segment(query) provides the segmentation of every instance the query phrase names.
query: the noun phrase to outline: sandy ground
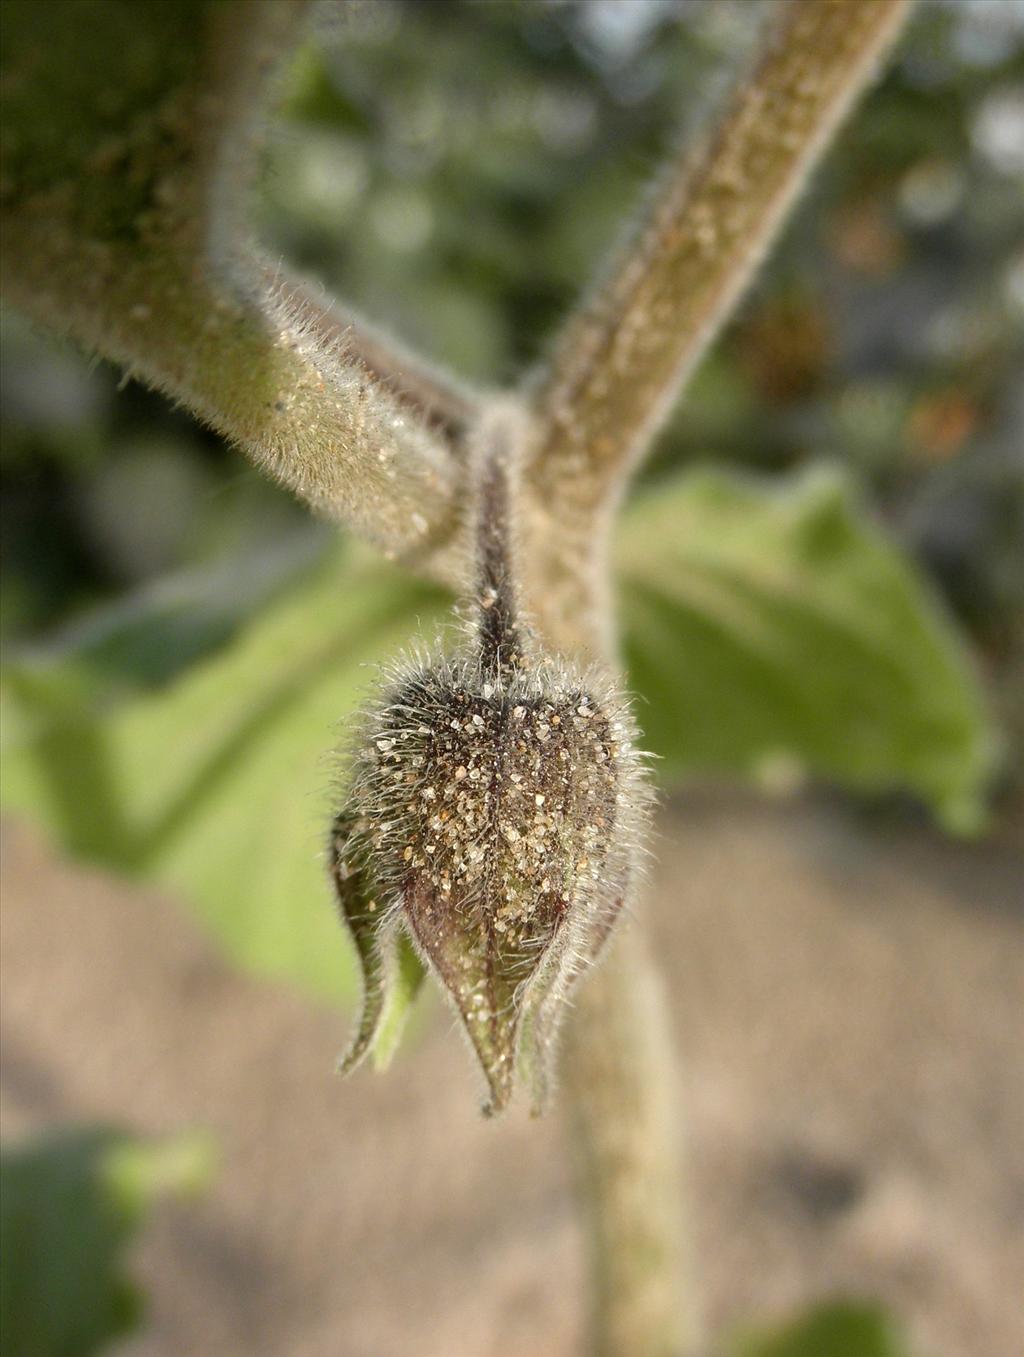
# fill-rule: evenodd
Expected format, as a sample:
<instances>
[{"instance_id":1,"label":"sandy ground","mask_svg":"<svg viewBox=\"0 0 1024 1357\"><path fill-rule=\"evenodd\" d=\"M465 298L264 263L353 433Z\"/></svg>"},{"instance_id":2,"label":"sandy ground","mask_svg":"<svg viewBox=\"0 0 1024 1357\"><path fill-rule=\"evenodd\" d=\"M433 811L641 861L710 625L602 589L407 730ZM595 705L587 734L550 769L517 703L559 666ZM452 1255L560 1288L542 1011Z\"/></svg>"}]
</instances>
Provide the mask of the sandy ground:
<instances>
[{"instance_id":1,"label":"sandy ground","mask_svg":"<svg viewBox=\"0 0 1024 1357\"><path fill-rule=\"evenodd\" d=\"M1020 1283L1024 1273L1024 842L952 846L927 833L884 830L820 800L789 807L705 791L667 809L648 917L667 966L685 1073L697 1250L706 1309L713 1330L834 1294L879 1297L897 1310L925 1357L1013 1357L1021 1351ZM346 1027L339 1014L228 970L172 900L53 857L28 830L8 824L3 837L3 1134L15 1137L63 1120L109 1120L154 1133L203 1126L217 1137L223 1162L204 1200L161 1207L133 1255L133 1270L151 1293L150 1323L119 1357L567 1357L581 1348L581 1249L563 1161L560 1118L483 1123L465 1053L440 1008L390 1074L336 1082L331 1069Z\"/></svg>"}]
</instances>

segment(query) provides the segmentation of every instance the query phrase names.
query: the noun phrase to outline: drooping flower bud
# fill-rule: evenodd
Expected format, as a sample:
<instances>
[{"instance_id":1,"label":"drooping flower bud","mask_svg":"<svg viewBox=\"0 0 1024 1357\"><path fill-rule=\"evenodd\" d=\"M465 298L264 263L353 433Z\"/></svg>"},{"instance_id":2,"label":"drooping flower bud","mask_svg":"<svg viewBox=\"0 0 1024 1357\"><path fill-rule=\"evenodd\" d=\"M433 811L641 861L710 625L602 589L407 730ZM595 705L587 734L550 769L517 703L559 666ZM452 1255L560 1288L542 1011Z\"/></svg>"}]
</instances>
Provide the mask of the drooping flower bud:
<instances>
[{"instance_id":1,"label":"drooping flower bud","mask_svg":"<svg viewBox=\"0 0 1024 1357\"><path fill-rule=\"evenodd\" d=\"M364 974L365 1008L346 1066L354 1065L370 1046L385 1005L388 950L398 929L406 931L453 1003L489 1083L489 1112L506 1106L520 1068L526 1067L538 1102L542 1100L568 988L577 974L597 955L629 892L648 794L628 706L605 678L582 675L557 658L539 656L519 617L510 543L509 470L500 446L480 468L476 534L478 563L472 636L458 655L399 666L367 714L354 760L351 807L343 819L345 847L335 850L335 880Z\"/></svg>"}]
</instances>

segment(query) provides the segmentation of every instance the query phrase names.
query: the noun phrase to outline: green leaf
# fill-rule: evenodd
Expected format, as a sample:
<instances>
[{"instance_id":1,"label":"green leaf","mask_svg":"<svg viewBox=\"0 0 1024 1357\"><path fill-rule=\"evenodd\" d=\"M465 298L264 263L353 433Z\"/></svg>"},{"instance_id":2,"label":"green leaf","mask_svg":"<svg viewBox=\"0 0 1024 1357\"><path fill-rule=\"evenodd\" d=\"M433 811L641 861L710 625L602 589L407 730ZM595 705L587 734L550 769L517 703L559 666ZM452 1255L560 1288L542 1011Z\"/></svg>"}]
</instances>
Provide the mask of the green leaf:
<instances>
[{"instance_id":1,"label":"green leaf","mask_svg":"<svg viewBox=\"0 0 1024 1357\"><path fill-rule=\"evenodd\" d=\"M379 1071L384 1071L389 1067L403 1035L413 1005L419 993L426 975L426 969L407 936L403 934L398 937L396 975L389 1001L373 1048L372 1057L374 1068Z\"/></svg>"},{"instance_id":2,"label":"green leaf","mask_svg":"<svg viewBox=\"0 0 1024 1357\"><path fill-rule=\"evenodd\" d=\"M120 1268L123 1250L157 1198L168 1192L191 1192L205 1185L213 1162L207 1138L189 1134L155 1142L136 1141L106 1128L75 1128L0 1153L0 1321L5 1350L23 1357L87 1357L137 1325L142 1297Z\"/></svg>"},{"instance_id":3,"label":"green leaf","mask_svg":"<svg viewBox=\"0 0 1024 1357\"><path fill-rule=\"evenodd\" d=\"M769 487L725 472L692 472L644 497L627 516L619 542L622 606L631 683L643 699L638 714L665 776L719 771L769 780L811 774L871 793L903 788L916 794L954 831L976 830L984 817L984 792L993 770L997 744L963 643L920 571L878 532L837 473L818 471Z\"/></svg>"},{"instance_id":4,"label":"green leaf","mask_svg":"<svg viewBox=\"0 0 1024 1357\"><path fill-rule=\"evenodd\" d=\"M401 1036L407 1014L426 972L408 939L383 917L383 902L358 829L358 816L345 808L335 818L329 853L331 871L341 923L347 930L361 974L362 1001L360 1015L348 1048L339 1061L338 1070L342 1075L352 1073L371 1052L377 1069L386 1067Z\"/></svg>"},{"instance_id":5,"label":"green leaf","mask_svg":"<svg viewBox=\"0 0 1024 1357\"><path fill-rule=\"evenodd\" d=\"M82 689L72 665L15 668L7 675L3 780L4 802L54 828L64 846L124 870L143 873L165 883L191 905L231 958L258 973L289 978L326 998L350 995L353 971L329 896L323 852L332 815L330 749L342 739L343 722L372 678L372 666L409 637L418 617L428 624L439 608L439 592L403 579L392 569L367 566L355 553L338 549L231 643L170 687L106 712L76 698Z\"/></svg>"},{"instance_id":6,"label":"green leaf","mask_svg":"<svg viewBox=\"0 0 1024 1357\"><path fill-rule=\"evenodd\" d=\"M249 622L311 570L326 548L323 525L310 526L277 535L277 540L184 570L166 574L72 620L31 651L42 672L72 670L97 693L104 688L123 695L162 686L229 642L242 624Z\"/></svg>"},{"instance_id":7,"label":"green leaf","mask_svg":"<svg viewBox=\"0 0 1024 1357\"><path fill-rule=\"evenodd\" d=\"M842 1301L822 1304L784 1327L767 1331L754 1330L739 1336L728 1347L734 1357L907 1357L908 1350L896 1332L888 1315L879 1307L868 1303Z\"/></svg>"}]
</instances>

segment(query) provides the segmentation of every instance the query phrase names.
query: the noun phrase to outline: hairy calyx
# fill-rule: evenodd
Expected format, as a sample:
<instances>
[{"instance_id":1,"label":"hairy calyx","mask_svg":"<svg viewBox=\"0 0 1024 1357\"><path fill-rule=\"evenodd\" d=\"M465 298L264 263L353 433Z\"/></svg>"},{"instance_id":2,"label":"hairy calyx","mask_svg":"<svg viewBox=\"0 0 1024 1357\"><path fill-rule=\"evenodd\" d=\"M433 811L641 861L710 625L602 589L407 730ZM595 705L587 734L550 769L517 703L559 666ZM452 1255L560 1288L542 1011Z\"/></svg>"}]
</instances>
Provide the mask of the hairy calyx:
<instances>
[{"instance_id":1,"label":"hairy calyx","mask_svg":"<svg viewBox=\"0 0 1024 1357\"><path fill-rule=\"evenodd\" d=\"M396 951L407 937L455 1007L486 1077L491 1112L507 1105L520 1073L528 1076L536 1105L543 1101L568 990L579 973L596 957L622 908L629 888L648 794L628 706L609 682L542 653L520 617L511 528L514 510L510 449L499 428L477 458L476 566L469 637L455 656L399 664L366 714L354 758L349 804L334 824L331 865L341 907L363 968L365 1009L343 1068L353 1068L371 1048L387 1009Z\"/></svg>"}]
</instances>

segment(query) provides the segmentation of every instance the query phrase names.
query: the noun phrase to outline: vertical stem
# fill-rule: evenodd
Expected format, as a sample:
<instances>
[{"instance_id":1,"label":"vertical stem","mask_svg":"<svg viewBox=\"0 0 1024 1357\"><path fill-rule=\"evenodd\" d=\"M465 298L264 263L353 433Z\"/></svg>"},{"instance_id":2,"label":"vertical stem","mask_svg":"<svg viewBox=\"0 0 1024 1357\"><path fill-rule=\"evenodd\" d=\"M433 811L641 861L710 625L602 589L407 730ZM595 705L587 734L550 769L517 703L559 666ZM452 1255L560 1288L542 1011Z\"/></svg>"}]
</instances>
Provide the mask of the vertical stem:
<instances>
[{"instance_id":1,"label":"vertical stem","mask_svg":"<svg viewBox=\"0 0 1024 1357\"><path fill-rule=\"evenodd\" d=\"M663 985L636 924L626 924L601 968L580 987L567 1042L564 1078L571 1105L571 1133L590 1252L592 1357L686 1357L698 1350L700 1322L687 1235L677 1072Z\"/></svg>"},{"instance_id":2,"label":"vertical stem","mask_svg":"<svg viewBox=\"0 0 1024 1357\"><path fill-rule=\"evenodd\" d=\"M589 1252L590 1337L589 1357L693 1357L702 1334L693 1275L683 1171L683 1123L676 1055L663 981L648 952L640 922L629 917L608 945L608 954L574 991L574 1010L568 1024L562 1068L568 1104L572 1154ZM537 594L535 617L549 644L566 654L597 651L612 670L618 668L610 626L580 646L580 621L560 613L556 594ZM583 622L599 610L603 581L596 569L591 576L595 596Z\"/></svg>"},{"instance_id":3,"label":"vertical stem","mask_svg":"<svg viewBox=\"0 0 1024 1357\"><path fill-rule=\"evenodd\" d=\"M513 499L511 487L513 445L521 424L514 413L500 408L491 419L484 421L480 439L475 531L477 556L476 603L478 610L478 629L482 663L494 680L508 676L521 659L519 608L513 562Z\"/></svg>"}]
</instances>

